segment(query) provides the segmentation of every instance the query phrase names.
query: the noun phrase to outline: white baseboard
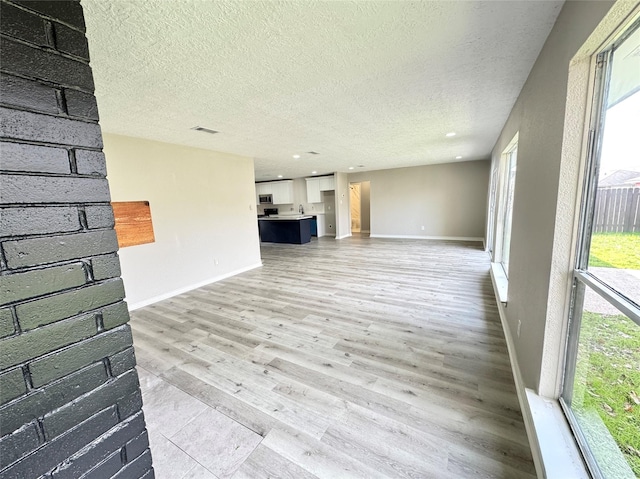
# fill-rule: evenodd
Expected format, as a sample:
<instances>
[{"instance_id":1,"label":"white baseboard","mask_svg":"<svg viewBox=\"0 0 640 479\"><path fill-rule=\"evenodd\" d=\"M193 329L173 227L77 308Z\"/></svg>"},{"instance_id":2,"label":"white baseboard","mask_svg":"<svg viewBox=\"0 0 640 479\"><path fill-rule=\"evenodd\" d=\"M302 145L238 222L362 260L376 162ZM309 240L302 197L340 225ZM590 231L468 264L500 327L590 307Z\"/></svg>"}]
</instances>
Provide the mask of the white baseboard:
<instances>
[{"instance_id":1,"label":"white baseboard","mask_svg":"<svg viewBox=\"0 0 640 479\"><path fill-rule=\"evenodd\" d=\"M129 305L129 310L132 311L184 293L225 279L250 270L263 266L261 262L242 268L196 283L144 300Z\"/></svg>"},{"instance_id":2,"label":"white baseboard","mask_svg":"<svg viewBox=\"0 0 640 479\"><path fill-rule=\"evenodd\" d=\"M342 239L353 236L351 234L350 232L349 234L340 236L335 236L335 239L338 240Z\"/></svg>"},{"instance_id":3,"label":"white baseboard","mask_svg":"<svg viewBox=\"0 0 640 479\"><path fill-rule=\"evenodd\" d=\"M499 288L493 271L491 271L491 278L495 296L498 305L499 315L507 346L512 372L514 379L517 395L523 419L537 474L539 479L543 479L546 477L542 460L539 443L535 433L535 429L532 416L526 396L524 384L515 352L515 347L512 335L506 319L506 315L504 310L505 304L499 294Z\"/></svg>"},{"instance_id":4,"label":"white baseboard","mask_svg":"<svg viewBox=\"0 0 640 479\"><path fill-rule=\"evenodd\" d=\"M466 241L480 242L484 241L482 237L469 237L447 236L432 236L410 235L390 235L370 234L371 238L399 239L414 239L437 240Z\"/></svg>"}]
</instances>

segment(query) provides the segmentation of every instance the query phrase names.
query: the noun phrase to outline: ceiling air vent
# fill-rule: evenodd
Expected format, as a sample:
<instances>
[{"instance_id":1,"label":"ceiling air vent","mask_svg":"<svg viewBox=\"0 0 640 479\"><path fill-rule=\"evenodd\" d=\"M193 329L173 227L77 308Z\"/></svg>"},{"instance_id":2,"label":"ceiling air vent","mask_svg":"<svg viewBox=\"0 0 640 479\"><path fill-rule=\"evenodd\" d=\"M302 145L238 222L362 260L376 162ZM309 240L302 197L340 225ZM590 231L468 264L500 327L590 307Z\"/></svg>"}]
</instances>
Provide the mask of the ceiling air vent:
<instances>
[{"instance_id":1,"label":"ceiling air vent","mask_svg":"<svg viewBox=\"0 0 640 479\"><path fill-rule=\"evenodd\" d=\"M191 128L192 130L205 132L206 133L214 134L218 133L218 131L203 127L199 126L196 126Z\"/></svg>"},{"instance_id":2,"label":"ceiling air vent","mask_svg":"<svg viewBox=\"0 0 640 479\"><path fill-rule=\"evenodd\" d=\"M307 154L318 155L319 153L314 151L310 151L306 153L309 153Z\"/></svg>"}]
</instances>

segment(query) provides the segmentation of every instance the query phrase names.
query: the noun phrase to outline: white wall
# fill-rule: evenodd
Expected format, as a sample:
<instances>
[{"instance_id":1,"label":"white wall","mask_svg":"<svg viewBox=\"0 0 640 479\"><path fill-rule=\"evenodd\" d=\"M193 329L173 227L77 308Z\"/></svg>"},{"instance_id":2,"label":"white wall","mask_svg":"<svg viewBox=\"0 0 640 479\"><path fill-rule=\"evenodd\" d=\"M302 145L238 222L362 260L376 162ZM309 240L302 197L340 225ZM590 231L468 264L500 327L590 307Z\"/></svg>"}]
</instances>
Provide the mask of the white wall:
<instances>
[{"instance_id":1,"label":"white wall","mask_svg":"<svg viewBox=\"0 0 640 479\"><path fill-rule=\"evenodd\" d=\"M370 182L370 231L372 236L463 238L483 239L484 234L485 210L490 162L483 160L478 161L464 162L363 172L349 175L349 182Z\"/></svg>"},{"instance_id":2,"label":"white wall","mask_svg":"<svg viewBox=\"0 0 640 479\"><path fill-rule=\"evenodd\" d=\"M550 327L558 328L554 344L547 342L546 348L553 349L554 363L549 367L557 369L561 359L562 342L558 336L566 320L547 315L551 289L565 291L570 278L570 261L566 258L571 242L571 231L561 240L564 261L554 260L554 236L557 214L570 231L574 218L574 205L579 181L577 170L560 182L563 147L566 131L565 116L567 99L578 93L577 104L587 105L586 87L568 89L570 65L573 58L611 7L612 2L566 2L515 104L492 153L492 161L499 161L501 153L515 134L519 133L518 154L513 213L507 306L505 312L510 334L514 341L516 360L526 387L539 390L545 344L545 328ZM553 301L562 303L555 310L562 312L566 294L561 293ZM582 117L573 127L579 128L584 122ZM520 338L516 333L520 321L521 325ZM553 396L550 388L542 392ZM581 131L577 131L577 137L580 144ZM564 198L562 205L557 201L560 197ZM575 193L566 195L567 190Z\"/></svg>"},{"instance_id":3,"label":"white wall","mask_svg":"<svg viewBox=\"0 0 640 479\"><path fill-rule=\"evenodd\" d=\"M349 183L348 176L346 173L341 173L337 172L335 175L335 206L336 228L336 239L340 239L351 236Z\"/></svg>"},{"instance_id":4,"label":"white wall","mask_svg":"<svg viewBox=\"0 0 640 479\"><path fill-rule=\"evenodd\" d=\"M223 153L116 135L104 134L104 144L112 201L146 200L150 202L155 239L154 243L123 248L119 251L127 299L132 308L256 266L261 265L255 205L254 168L252 159Z\"/></svg>"},{"instance_id":5,"label":"white wall","mask_svg":"<svg viewBox=\"0 0 640 479\"><path fill-rule=\"evenodd\" d=\"M370 232L370 181L365 181L361 183L361 232L366 233Z\"/></svg>"}]
</instances>

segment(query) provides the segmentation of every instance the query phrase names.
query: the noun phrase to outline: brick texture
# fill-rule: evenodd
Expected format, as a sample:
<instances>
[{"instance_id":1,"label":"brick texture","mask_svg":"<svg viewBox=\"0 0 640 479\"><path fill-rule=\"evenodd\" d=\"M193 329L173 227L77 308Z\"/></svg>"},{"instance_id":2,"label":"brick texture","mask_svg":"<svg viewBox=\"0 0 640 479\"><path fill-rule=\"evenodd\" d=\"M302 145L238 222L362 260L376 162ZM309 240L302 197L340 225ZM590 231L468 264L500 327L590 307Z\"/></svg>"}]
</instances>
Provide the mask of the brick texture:
<instances>
[{"instance_id":1,"label":"brick texture","mask_svg":"<svg viewBox=\"0 0 640 479\"><path fill-rule=\"evenodd\" d=\"M37 12L50 19L64 23L82 32L86 31L82 7L78 1L70 0L45 1L29 0L18 0L13 2L30 10Z\"/></svg>"},{"instance_id":2,"label":"brick texture","mask_svg":"<svg viewBox=\"0 0 640 479\"><path fill-rule=\"evenodd\" d=\"M2 162L0 165L1 170L10 171L49 173L69 174L71 171L68 151L66 149L16 143L10 143L4 142L0 144L0 150L2 153Z\"/></svg>"},{"instance_id":3,"label":"brick texture","mask_svg":"<svg viewBox=\"0 0 640 479\"><path fill-rule=\"evenodd\" d=\"M122 374L128 370L134 368L136 359L133 348L129 347L129 348L112 356L109 357L109 363L113 375L118 376Z\"/></svg>"},{"instance_id":4,"label":"brick texture","mask_svg":"<svg viewBox=\"0 0 640 479\"><path fill-rule=\"evenodd\" d=\"M99 206L87 206L85 209L85 215L89 229L99 228L113 228L115 223L114 215L112 207L109 205L103 205Z\"/></svg>"},{"instance_id":5,"label":"brick texture","mask_svg":"<svg viewBox=\"0 0 640 479\"><path fill-rule=\"evenodd\" d=\"M113 479L124 479L138 477L142 477L145 473L151 466L151 455L148 448L144 453L136 458L128 464L119 472L113 476Z\"/></svg>"},{"instance_id":6,"label":"brick texture","mask_svg":"<svg viewBox=\"0 0 640 479\"><path fill-rule=\"evenodd\" d=\"M69 206L55 207L56 206L42 207L33 207L0 208L0 237L5 236L13 237L29 235L36 235L74 232L81 229L78 208Z\"/></svg>"},{"instance_id":7,"label":"brick texture","mask_svg":"<svg viewBox=\"0 0 640 479\"><path fill-rule=\"evenodd\" d=\"M53 470L53 479L74 479L80 476L84 471L88 471L94 468L110 457L114 454L119 455L124 443L127 447L132 440L142 434L146 434L143 415L140 411L138 414L119 423L102 436ZM121 464L117 464L116 470L120 469Z\"/></svg>"},{"instance_id":8,"label":"brick texture","mask_svg":"<svg viewBox=\"0 0 640 479\"><path fill-rule=\"evenodd\" d=\"M88 178L73 176L52 176L48 177L29 175L13 175L0 173L0 205L50 203L89 203L110 201L110 195L107 180L100 178Z\"/></svg>"},{"instance_id":9,"label":"brick texture","mask_svg":"<svg viewBox=\"0 0 640 479\"><path fill-rule=\"evenodd\" d=\"M55 114L59 113L59 108L55 89L41 83L34 81L9 75L0 74L0 86L2 89L2 102L7 105L26 108L36 111Z\"/></svg>"},{"instance_id":10,"label":"brick texture","mask_svg":"<svg viewBox=\"0 0 640 479\"><path fill-rule=\"evenodd\" d=\"M154 477L144 419L128 312L121 275L101 133L82 8L78 0L46 1L0 0L0 62L3 68L0 77L0 245L0 477L4 479L36 477L55 479L86 477Z\"/></svg>"},{"instance_id":11,"label":"brick texture","mask_svg":"<svg viewBox=\"0 0 640 479\"><path fill-rule=\"evenodd\" d=\"M0 107L0 134L6 138L29 141L41 141L63 145L102 148L101 132L98 124L36 113Z\"/></svg>"},{"instance_id":12,"label":"brick texture","mask_svg":"<svg viewBox=\"0 0 640 479\"><path fill-rule=\"evenodd\" d=\"M121 303L123 302L104 308L102 317L104 330L108 330L114 328L126 323L128 320L128 311L125 303Z\"/></svg>"},{"instance_id":13,"label":"brick texture","mask_svg":"<svg viewBox=\"0 0 640 479\"><path fill-rule=\"evenodd\" d=\"M109 380L104 364L96 364L88 367L51 384L47 387L34 390L16 400L0 406L0 430L3 436L8 433L12 433L24 425L33 421L43 421L42 417L49 413L53 409L68 405L104 384ZM82 419L86 418L85 414Z\"/></svg>"},{"instance_id":14,"label":"brick texture","mask_svg":"<svg viewBox=\"0 0 640 479\"><path fill-rule=\"evenodd\" d=\"M58 322L45 327L23 332L17 335L13 335L0 340L0 349L2 353L0 357L0 370L19 364L81 340L87 339L97 333L97 323L95 315L85 315Z\"/></svg>"},{"instance_id":15,"label":"brick texture","mask_svg":"<svg viewBox=\"0 0 640 479\"><path fill-rule=\"evenodd\" d=\"M15 307L19 323L23 331L28 331L69 317L119 301L125 295L121 279L115 279L107 282L69 291L18 305Z\"/></svg>"},{"instance_id":16,"label":"brick texture","mask_svg":"<svg viewBox=\"0 0 640 479\"><path fill-rule=\"evenodd\" d=\"M0 468L3 468L15 462L22 457L38 448L41 444L37 423L33 422L28 424L11 434L6 435L0 439Z\"/></svg>"},{"instance_id":17,"label":"brick texture","mask_svg":"<svg viewBox=\"0 0 640 479\"><path fill-rule=\"evenodd\" d=\"M77 63L73 60L49 50L42 49L3 37L0 41L0 46L2 50L3 68L22 76L32 76L37 80L42 80L68 87L74 87L92 92L94 87L91 69L87 63Z\"/></svg>"},{"instance_id":18,"label":"brick texture","mask_svg":"<svg viewBox=\"0 0 640 479\"><path fill-rule=\"evenodd\" d=\"M106 174L106 167L104 154L100 152L88 150L82 150L80 149L75 152L77 171L79 174L104 177Z\"/></svg>"},{"instance_id":19,"label":"brick texture","mask_svg":"<svg viewBox=\"0 0 640 479\"><path fill-rule=\"evenodd\" d=\"M96 466L90 471L86 475L82 476L85 479L102 479L107 477L112 478L121 468L120 451L113 453L106 459Z\"/></svg>"},{"instance_id":20,"label":"brick texture","mask_svg":"<svg viewBox=\"0 0 640 479\"><path fill-rule=\"evenodd\" d=\"M97 256L91 260L94 278L97 280L106 279L119 276L121 275L120 264L117 256L113 255Z\"/></svg>"},{"instance_id":21,"label":"brick texture","mask_svg":"<svg viewBox=\"0 0 640 479\"><path fill-rule=\"evenodd\" d=\"M75 90L67 89L65 92L66 104L69 116L81 117L97 121L99 118L96 99L92 94L90 94Z\"/></svg>"},{"instance_id":22,"label":"brick texture","mask_svg":"<svg viewBox=\"0 0 640 479\"><path fill-rule=\"evenodd\" d=\"M85 60L89 60L88 43L83 33L59 23L54 23L55 37L55 44L57 50L76 56Z\"/></svg>"},{"instance_id":23,"label":"brick texture","mask_svg":"<svg viewBox=\"0 0 640 479\"><path fill-rule=\"evenodd\" d=\"M12 310L9 308L0 309L0 338L2 338L15 334L15 328Z\"/></svg>"},{"instance_id":24,"label":"brick texture","mask_svg":"<svg viewBox=\"0 0 640 479\"><path fill-rule=\"evenodd\" d=\"M117 408L113 406L95 414L66 432L65 434L45 443L40 449L44 454L40 454L38 460L32 460L28 457L21 461L16 462L3 471L3 479L21 479L29 477L36 478L47 472L64 460L70 455L77 452L83 445L96 439L106 432L118 422Z\"/></svg>"},{"instance_id":25,"label":"brick texture","mask_svg":"<svg viewBox=\"0 0 640 479\"><path fill-rule=\"evenodd\" d=\"M27 389L22 368L16 368L0 374L0 402L4 404L26 393Z\"/></svg>"},{"instance_id":26,"label":"brick texture","mask_svg":"<svg viewBox=\"0 0 640 479\"><path fill-rule=\"evenodd\" d=\"M120 351L128 347L132 341L130 328L126 325L116 329L96 336L86 341L75 344L61 351L57 351L47 356L32 361L30 365L31 379L34 387L41 386L90 364L102 360L112 354Z\"/></svg>"},{"instance_id":27,"label":"brick texture","mask_svg":"<svg viewBox=\"0 0 640 479\"><path fill-rule=\"evenodd\" d=\"M47 46L48 42L45 29L45 20L41 17L30 12L13 6L8 4L2 4L2 15L0 19L0 24L3 33L22 40L33 43L37 45Z\"/></svg>"},{"instance_id":28,"label":"brick texture","mask_svg":"<svg viewBox=\"0 0 640 479\"><path fill-rule=\"evenodd\" d=\"M86 278L83 263L70 264L41 269L31 270L19 273L0 276L0 305L44 295L50 293L72 288L85 284Z\"/></svg>"},{"instance_id":29,"label":"brick texture","mask_svg":"<svg viewBox=\"0 0 640 479\"><path fill-rule=\"evenodd\" d=\"M105 231L85 232L68 235L10 241L3 242L2 247L9 269L38 265L51 262L56 262L115 252L118 248L117 240L114 229Z\"/></svg>"}]
</instances>

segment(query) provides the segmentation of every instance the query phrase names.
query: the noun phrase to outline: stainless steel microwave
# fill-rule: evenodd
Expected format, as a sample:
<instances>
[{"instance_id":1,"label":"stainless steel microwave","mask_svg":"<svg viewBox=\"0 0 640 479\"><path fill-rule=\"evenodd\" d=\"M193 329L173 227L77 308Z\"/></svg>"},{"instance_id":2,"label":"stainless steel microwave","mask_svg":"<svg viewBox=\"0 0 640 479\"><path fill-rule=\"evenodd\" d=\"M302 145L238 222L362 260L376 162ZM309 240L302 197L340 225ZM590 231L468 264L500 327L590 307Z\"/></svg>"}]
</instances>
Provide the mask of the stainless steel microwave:
<instances>
[{"instance_id":1,"label":"stainless steel microwave","mask_svg":"<svg viewBox=\"0 0 640 479\"><path fill-rule=\"evenodd\" d=\"M272 194L262 194L260 195L259 196L259 203L262 204L273 204L273 201Z\"/></svg>"}]
</instances>

